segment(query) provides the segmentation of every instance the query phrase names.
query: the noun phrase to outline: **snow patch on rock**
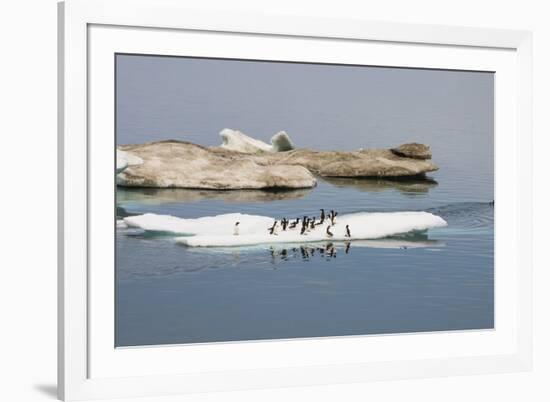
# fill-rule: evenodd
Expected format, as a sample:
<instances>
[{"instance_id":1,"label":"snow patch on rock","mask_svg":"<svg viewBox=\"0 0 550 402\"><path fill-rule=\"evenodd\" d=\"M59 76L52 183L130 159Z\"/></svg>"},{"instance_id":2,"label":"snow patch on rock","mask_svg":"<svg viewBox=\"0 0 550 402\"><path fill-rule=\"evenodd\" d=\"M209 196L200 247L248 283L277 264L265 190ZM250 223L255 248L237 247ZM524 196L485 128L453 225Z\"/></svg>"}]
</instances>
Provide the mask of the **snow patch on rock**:
<instances>
[{"instance_id":1,"label":"snow patch on rock","mask_svg":"<svg viewBox=\"0 0 550 402\"><path fill-rule=\"evenodd\" d=\"M260 151L267 152L281 152L293 150L294 146L287 133L283 131L280 131L271 138L271 145L268 144L260 140L255 139L237 130L226 128L220 132L222 140L221 148L246 153L255 153Z\"/></svg>"},{"instance_id":2,"label":"snow patch on rock","mask_svg":"<svg viewBox=\"0 0 550 402\"><path fill-rule=\"evenodd\" d=\"M120 173L130 166L140 165L143 164L143 160L139 157L129 152L117 149L116 168L116 174Z\"/></svg>"}]
</instances>

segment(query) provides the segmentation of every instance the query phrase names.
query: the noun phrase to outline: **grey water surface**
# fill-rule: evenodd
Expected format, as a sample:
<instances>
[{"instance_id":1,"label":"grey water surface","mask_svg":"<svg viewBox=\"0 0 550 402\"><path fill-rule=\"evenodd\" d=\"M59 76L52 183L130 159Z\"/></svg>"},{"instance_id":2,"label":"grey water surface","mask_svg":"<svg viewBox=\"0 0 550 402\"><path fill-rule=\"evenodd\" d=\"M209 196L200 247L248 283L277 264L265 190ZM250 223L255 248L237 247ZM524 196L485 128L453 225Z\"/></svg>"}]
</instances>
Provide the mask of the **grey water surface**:
<instances>
[{"instance_id":1,"label":"grey water surface","mask_svg":"<svg viewBox=\"0 0 550 402\"><path fill-rule=\"evenodd\" d=\"M268 142L274 133L285 129L297 146L326 150L350 150L369 147L390 147L413 141L429 144L440 170L429 175L431 180L320 179L317 188L283 192L246 191L234 192L175 189L117 189L117 216L150 212L188 218L238 212L278 217L294 217L317 214L321 208L338 210L340 214L362 211L429 211L446 219L448 227L376 241L345 244L291 245L198 249L177 245L171 235L118 229L116 239L116 346L127 346L396 333L494 328L493 210L493 73L202 59L127 55L118 55L117 60L117 144L124 144L166 139L182 139L205 145L220 144L219 131L227 126Z\"/></svg>"}]
</instances>

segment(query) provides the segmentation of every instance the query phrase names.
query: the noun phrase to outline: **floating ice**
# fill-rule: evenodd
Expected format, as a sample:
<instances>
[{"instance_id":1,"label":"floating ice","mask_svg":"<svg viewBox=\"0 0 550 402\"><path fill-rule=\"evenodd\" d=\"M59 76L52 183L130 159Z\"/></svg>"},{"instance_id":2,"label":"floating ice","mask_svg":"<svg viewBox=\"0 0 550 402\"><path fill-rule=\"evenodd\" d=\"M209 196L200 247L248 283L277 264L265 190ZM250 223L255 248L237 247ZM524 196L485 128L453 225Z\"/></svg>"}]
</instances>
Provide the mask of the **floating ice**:
<instances>
[{"instance_id":1,"label":"floating ice","mask_svg":"<svg viewBox=\"0 0 550 402\"><path fill-rule=\"evenodd\" d=\"M428 239L419 232L420 239L409 239L398 237L382 238L382 239L343 241L334 241L326 239L321 242L299 242L268 244L261 244L219 247L193 247L189 249L200 253L205 250L212 251L219 253L229 253L234 254L235 252L246 251L268 250L275 253L282 255L291 251L303 248L310 251L315 250L325 249L332 247L337 251L342 251L350 246L352 251L358 248L397 249L412 249L427 248L433 250L446 246L446 242L439 240ZM181 243L180 239L177 240Z\"/></svg>"},{"instance_id":2,"label":"floating ice","mask_svg":"<svg viewBox=\"0 0 550 402\"><path fill-rule=\"evenodd\" d=\"M431 228L443 227L448 224L440 217L427 212L391 212L389 213L357 213L338 216L334 225L330 229L333 235L329 237L326 231L329 221L310 230L303 235L300 234L300 224L294 229L289 229L282 231L278 223L277 235L270 235L268 229L273 225L274 219L269 217L236 213L192 219L187 219L166 215L148 214L123 218L128 227L136 227L148 231L157 231L187 235L183 237L178 237L176 241L187 246L198 247L224 247L266 244L361 240L379 239L415 231L424 231ZM239 227L239 235L233 235L233 230L236 222L240 222ZM346 225L349 225L351 236L346 238Z\"/></svg>"},{"instance_id":3,"label":"floating ice","mask_svg":"<svg viewBox=\"0 0 550 402\"><path fill-rule=\"evenodd\" d=\"M445 246L445 242L438 240L427 239L419 233L419 239L408 239L399 237L395 237L365 240L353 240L352 248L371 248L394 249L404 249L427 248L431 247L435 248ZM304 242L300 243L283 243L268 245L270 244L254 246L255 247L268 247L276 251L284 250L290 248L304 246ZM324 238L322 246L330 244L336 248L345 248L350 242L349 240L343 241L334 241ZM311 242L310 247L314 248L318 246ZM235 249L233 247L228 247L227 250Z\"/></svg>"},{"instance_id":4,"label":"floating ice","mask_svg":"<svg viewBox=\"0 0 550 402\"><path fill-rule=\"evenodd\" d=\"M126 217L122 220L130 227L134 227L149 231L155 231L186 235L203 235L222 236L229 235L233 236L234 227L236 222L240 222L239 227L239 231L241 235L254 235L263 232L263 228L267 228L273 224L274 219L269 217L236 213L190 219L186 219L168 215L161 215L150 213L148 214Z\"/></svg>"}]
</instances>

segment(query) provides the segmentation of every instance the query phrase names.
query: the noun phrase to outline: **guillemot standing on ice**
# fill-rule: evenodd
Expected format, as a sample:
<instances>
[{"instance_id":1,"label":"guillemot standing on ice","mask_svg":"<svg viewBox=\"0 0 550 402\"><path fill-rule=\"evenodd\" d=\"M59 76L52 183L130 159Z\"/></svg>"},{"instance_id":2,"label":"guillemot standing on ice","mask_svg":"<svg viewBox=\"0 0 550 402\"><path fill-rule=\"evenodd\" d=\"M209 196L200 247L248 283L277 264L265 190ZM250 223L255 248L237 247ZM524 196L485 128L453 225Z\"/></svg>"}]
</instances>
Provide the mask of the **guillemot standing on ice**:
<instances>
[{"instance_id":1,"label":"guillemot standing on ice","mask_svg":"<svg viewBox=\"0 0 550 402\"><path fill-rule=\"evenodd\" d=\"M238 234L239 236L239 226L240 222L236 222L234 228L233 235L237 236Z\"/></svg>"},{"instance_id":2,"label":"guillemot standing on ice","mask_svg":"<svg viewBox=\"0 0 550 402\"><path fill-rule=\"evenodd\" d=\"M325 219L325 213L324 209L320 209L321 213L320 218L321 223L323 223Z\"/></svg>"},{"instance_id":3,"label":"guillemot standing on ice","mask_svg":"<svg viewBox=\"0 0 550 402\"><path fill-rule=\"evenodd\" d=\"M326 231L326 233L329 238L333 237L333 233L330 230L331 226L329 226L331 225L327 226Z\"/></svg>"},{"instance_id":4,"label":"guillemot standing on ice","mask_svg":"<svg viewBox=\"0 0 550 402\"><path fill-rule=\"evenodd\" d=\"M277 235L275 228L276 230L277 221L275 221L272 227L267 230L269 230L269 234L273 235Z\"/></svg>"},{"instance_id":5,"label":"guillemot standing on ice","mask_svg":"<svg viewBox=\"0 0 550 402\"><path fill-rule=\"evenodd\" d=\"M285 218L283 218L282 222L281 220L282 230L285 231L286 231L286 228L288 224L288 220Z\"/></svg>"},{"instance_id":6,"label":"guillemot standing on ice","mask_svg":"<svg viewBox=\"0 0 550 402\"><path fill-rule=\"evenodd\" d=\"M349 230L349 225L346 225L346 234L345 236L347 237L351 237L350 228Z\"/></svg>"},{"instance_id":7,"label":"guillemot standing on ice","mask_svg":"<svg viewBox=\"0 0 550 402\"><path fill-rule=\"evenodd\" d=\"M304 224L301 229L300 235L304 235L306 230L306 226Z\"/></svg>"},{"instance_id":8,"label":"guillemot standing on ice","mask_svg":"<svg viewBox=\"0 0 550 402\"><path fill-rule=\"evenodd\" d=\"M338 214L336 211L332 211L331 209L330 221L331 219L331 225L334 226L335 224L335 219Z\"/></svg>"}]
</instances>

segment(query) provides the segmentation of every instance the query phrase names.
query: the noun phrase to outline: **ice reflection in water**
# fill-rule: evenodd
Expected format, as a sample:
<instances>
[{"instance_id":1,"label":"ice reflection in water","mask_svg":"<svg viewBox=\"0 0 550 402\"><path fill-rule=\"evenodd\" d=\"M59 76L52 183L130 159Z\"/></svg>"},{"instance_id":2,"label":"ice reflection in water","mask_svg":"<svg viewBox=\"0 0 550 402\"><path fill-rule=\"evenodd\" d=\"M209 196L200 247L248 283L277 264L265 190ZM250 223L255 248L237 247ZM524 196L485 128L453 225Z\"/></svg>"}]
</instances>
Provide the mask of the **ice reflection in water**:
<instances>
[{"instance_id":1,"label":"ice reflection in water","mask_svg":"<svg viewBox=\"0 0 550 402\"><path fill-rule=\"evenodd\" d=\"M244 190L234 191L212 190L203 190L172 188L165 189L155 188L119 188L117 191L117 202L123 204L151 204L155 205L171 203L192 203L206 200L219 201L230 203L267 202L289 200L298 200L308 195L313 189L279 190L266 191L262 190Z\"/></svg>"}]
</instances>

